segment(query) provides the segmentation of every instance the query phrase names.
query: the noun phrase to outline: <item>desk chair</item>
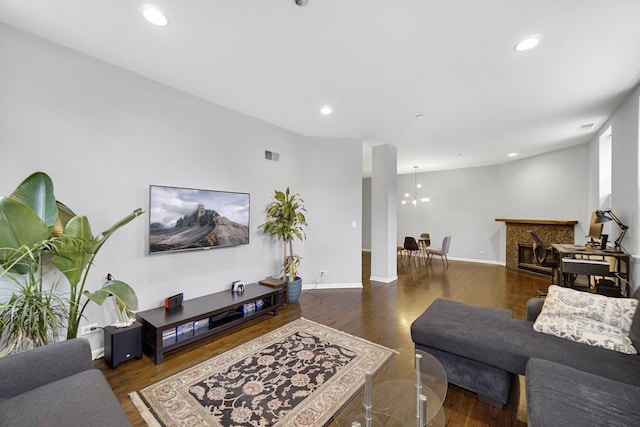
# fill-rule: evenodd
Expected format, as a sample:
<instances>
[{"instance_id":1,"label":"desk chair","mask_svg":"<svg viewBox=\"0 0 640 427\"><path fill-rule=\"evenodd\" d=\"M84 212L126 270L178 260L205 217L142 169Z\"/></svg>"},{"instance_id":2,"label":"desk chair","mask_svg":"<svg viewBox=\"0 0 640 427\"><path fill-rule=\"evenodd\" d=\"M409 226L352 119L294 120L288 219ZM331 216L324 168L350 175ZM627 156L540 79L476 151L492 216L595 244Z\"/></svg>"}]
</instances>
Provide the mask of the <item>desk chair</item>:
<instances>
[{"instance_id":1,"label":"desk chair","mask_svg":"<svg viewBox=\"0 0 640 427\"><path fill-rule=\"evenodd\" d=\"M430 264L434 255L438 255L440 256L444 266L448 266L448 261L447 254L450 246L451 236L446 236L443 240L441 248L426 248L426 252L429 258L428 263Z\"/></svg>"},{"instance_id":2,"label":"desk chair","mask_svg":"<svg viewBox=\"0 0 640 427\"><path fill-rule=\"evenodd\" d=\"M550 285L554 285L554 279L559 268L559 260L555 258L548 256L547 250L543 241L535 231L529 229L529 233L530 233L534 241L533 249L534 259L537 265L542 267L551 268L551 280ZM547 291L546 289L537 291L541 294L546 295Z\"/></svg>"}]
</instances>

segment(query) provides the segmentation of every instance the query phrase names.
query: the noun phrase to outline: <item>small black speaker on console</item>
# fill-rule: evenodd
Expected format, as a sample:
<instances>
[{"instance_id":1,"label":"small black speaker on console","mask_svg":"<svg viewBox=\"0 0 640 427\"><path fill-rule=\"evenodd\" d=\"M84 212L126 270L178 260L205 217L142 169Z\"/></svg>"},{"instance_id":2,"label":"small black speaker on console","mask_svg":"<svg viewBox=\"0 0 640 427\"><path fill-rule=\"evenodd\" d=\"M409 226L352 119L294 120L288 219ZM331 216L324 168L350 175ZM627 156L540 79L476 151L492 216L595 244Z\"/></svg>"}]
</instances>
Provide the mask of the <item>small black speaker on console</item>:
<instances>
[{"instance_id":1,"label":"small black speaker on console","mask_svg":"<svg viewBox=\"0 0 640 427\"><path fill-rule=\"evenodd\" d=\"M136 321L130 326L123 328L117 328L113 326L108 326L104 327L104 352L105 360L110 368L115 368L121 363L134 358L139 360L142 356L142 324Z\"/></svg>"},{"instance_id":2,"label":"small black speaker on console","mask_svg":"<svg viewBox=\"0 0 640 427\"><path fill-rule=\"evenodd\" d=\"M165 298L165 309L168 310L175 309L181 307L183 302L183 293L179 293L181 294L176 294L176 295Z\"/></svg>"}]
</instances>

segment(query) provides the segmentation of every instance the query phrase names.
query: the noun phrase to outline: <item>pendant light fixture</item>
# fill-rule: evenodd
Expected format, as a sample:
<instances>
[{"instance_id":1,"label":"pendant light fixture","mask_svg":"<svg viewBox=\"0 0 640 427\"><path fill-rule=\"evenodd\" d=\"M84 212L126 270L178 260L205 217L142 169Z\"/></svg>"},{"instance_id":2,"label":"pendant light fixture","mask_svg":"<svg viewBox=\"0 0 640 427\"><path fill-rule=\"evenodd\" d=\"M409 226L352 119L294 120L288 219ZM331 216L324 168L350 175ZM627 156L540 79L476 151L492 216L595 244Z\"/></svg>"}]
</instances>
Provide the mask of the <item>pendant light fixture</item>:
<instances>
[{"instance_id":1,"label":"pendant light fixture","mask_svg":"<svg viewBox=\"0 0 640 427\"><path fill-rule=\"evenodd\" d=\"M429 202L429 198L425 197L420 197L420 193L421 185L417 183L417 176L418 166L414 166L414 190L413 194L405 193L404 198L401 203L404 205L410 203L417 207L418 201L423 202Z\"/></svg>"}]
</instances>

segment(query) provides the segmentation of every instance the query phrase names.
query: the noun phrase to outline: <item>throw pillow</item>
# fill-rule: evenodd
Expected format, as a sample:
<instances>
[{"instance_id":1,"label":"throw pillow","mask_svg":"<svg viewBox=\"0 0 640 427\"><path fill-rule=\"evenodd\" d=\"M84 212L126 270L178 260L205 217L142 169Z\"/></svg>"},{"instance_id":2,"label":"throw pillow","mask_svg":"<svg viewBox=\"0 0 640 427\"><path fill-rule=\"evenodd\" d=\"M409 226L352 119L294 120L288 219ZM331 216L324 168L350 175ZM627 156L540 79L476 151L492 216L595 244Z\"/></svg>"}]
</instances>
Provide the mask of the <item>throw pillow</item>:
<instances>
[{"instance_id":1,"label":"throw pillow","mask_svg":"<svg viewBox=\"0 0 640 427\"><path fill-rule=\"evenodd\" d=\"M640 308L638 310L637 308L634 316L629 334L629 338L630 338L632 343L636 349L640 348ZM640 302L639 305L640 306Z\"/></svg>"},{"instance_id":2,"label":"throw pillow","mask_svg":"<svg viewBox=\"0 0 640 427\"><path fill-rule=\"evenodd\" d=\"M629 354L637 354L637 351L629 337L632 321L638 305L638 300L630 298L612 298L552 285L549 290L541 312L534 324L534 330L582 343L600 347Z\"/></svg>"}]
</instances>

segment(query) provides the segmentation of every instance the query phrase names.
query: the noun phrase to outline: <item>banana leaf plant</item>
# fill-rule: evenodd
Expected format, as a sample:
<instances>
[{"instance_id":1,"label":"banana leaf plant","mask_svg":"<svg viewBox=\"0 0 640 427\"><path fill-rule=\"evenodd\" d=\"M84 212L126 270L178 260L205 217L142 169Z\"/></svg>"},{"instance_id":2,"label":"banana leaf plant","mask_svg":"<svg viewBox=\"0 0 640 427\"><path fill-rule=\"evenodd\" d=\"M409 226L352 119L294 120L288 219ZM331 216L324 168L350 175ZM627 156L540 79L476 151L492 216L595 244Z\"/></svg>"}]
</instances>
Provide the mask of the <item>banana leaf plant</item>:
<instances>
[{"instance_id":1,"label":"banana leaf plant","mask_svg":"<svg viewBox=\"0 0 640 427\"><path fill-rule=\"evenodd\" d=\"M118 305L127 310L135 310L137 306L137 299L132 288L122 281L108 281L104 287L93 293L86 290L87 279L94 260L99 250L113 233L143 213L142 209L137 209L119 221L107 230L94 236L87 217L77 215L64 204L56 200L53 190L53 184L49 176L42 172L36 172L24 180L9 198L0 197L0 265L4 269L0 273L0 279L7 276L16 283L38 281L42 285L43 259L47 260L65 276L69 283L69 295L64 297L66 308L67 338L73 338L77 336L79 324L89 299L101 305L106 299L105 293L114 297ZM8 302L0 302L0 309L4 313L11 308ZM6 324L0 324L4 329ZM16 322L20 319L12 319Z\"/></svg>"}]
</instances>

